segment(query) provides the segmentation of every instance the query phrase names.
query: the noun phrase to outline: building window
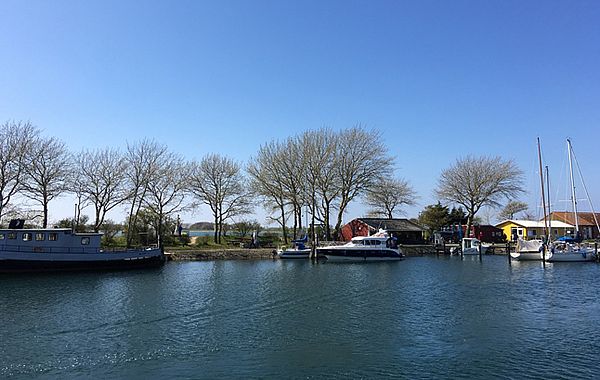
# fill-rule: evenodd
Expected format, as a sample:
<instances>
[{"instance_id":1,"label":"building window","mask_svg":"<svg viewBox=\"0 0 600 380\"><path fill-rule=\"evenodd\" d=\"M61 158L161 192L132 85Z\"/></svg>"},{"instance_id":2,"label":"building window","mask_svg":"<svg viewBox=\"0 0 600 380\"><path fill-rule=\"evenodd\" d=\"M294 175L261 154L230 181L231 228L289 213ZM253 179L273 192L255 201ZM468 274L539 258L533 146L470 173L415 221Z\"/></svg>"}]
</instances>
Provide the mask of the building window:
<instances>
[{"instance_id":1,"label":"building window","mask_svg":"<svg viewBox=\"0 0 600 380\"><path fill-rule=\"evenodd\" d=\"M32 233L23 233L22 236L22 240L25 241L31 241L32 239Z\"/></svg>"},{"instance_id":2,"label":"building window","mask_svg":"<svg viewBox=\"0 0 600 380\"><path fill-rule=\"evenodd\" d=\"M36 233L35 238L36 241L44 241L45 239L45 234L43 233Z\"/></svg>"},{"instance_id":3,"label":"building window","mask_svg":"<svg viewBox=\"0 0 600 380\"><path fill-rule=\"evenodd\" d=\"M48 236L48 240L51 241L56 241L58 237L58 234L56 233L49 233Z\"/></svg>"},{"instance_id":4,"label":"building window","mask_svg":"<svg viewBox=\"0 0 600 380\"><path fill-rule=\"evenodd\" d=\"M89 245L90 243L90 238L88 237L82 237L81 240L81 244L84 245Z\"/></svg>"}]
</instances>

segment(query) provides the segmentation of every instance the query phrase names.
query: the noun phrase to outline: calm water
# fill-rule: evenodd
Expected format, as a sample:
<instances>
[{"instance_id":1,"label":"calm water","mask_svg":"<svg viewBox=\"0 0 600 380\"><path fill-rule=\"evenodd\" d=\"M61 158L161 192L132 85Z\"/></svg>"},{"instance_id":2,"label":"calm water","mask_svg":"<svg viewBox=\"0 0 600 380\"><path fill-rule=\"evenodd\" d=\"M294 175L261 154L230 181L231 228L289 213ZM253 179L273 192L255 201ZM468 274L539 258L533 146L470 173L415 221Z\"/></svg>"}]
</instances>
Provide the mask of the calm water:
<instances>
[{"instance_id":1,"label":"calm water","mask_svg":"<svg viewBox=\"0 0 600 380\"><path fill-rule=\"evenodd\" d=\"M549 264L544 270L540 263L514 263L510 269L505 257L483 257L483 261L455 258L422 257L393 263L353 264L316 264L294 261L247 261L169 263L161 270L117 273L96 273L0 277L0 378L305 378L464 378L567 379L600 377L600 298L596 289L600 270L599 264Z\"/></svg>"}]
</instances>

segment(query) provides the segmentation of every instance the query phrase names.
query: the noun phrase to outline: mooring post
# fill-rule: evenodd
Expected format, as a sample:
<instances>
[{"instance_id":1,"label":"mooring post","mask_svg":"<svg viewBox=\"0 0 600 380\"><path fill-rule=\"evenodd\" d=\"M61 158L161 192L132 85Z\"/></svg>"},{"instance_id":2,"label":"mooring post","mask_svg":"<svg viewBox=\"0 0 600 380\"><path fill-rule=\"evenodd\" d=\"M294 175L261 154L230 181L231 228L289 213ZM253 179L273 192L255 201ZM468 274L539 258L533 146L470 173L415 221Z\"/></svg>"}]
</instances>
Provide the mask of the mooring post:
<instances>
[{"instance_id":1,"label":"mooring post","mask_svg":"<svg viewBox=\"0 0 600 380\"><path fill-rule=\"evenodd\" d=\"M479 260L482 261L482 245L480 240L478 247L478 250Z\"/></svg>"},{"instance_id":2,"label":"mooring post","mask_svg":"<svg viewBox=\"0 0 600 380\"><path fill-rule=\"evenodd\" d=\"M545 269L546 263L546 250L547 248L545 244L542 247L542 258L543 266Z\"/></svg>"},{"instance_id":3,"label":"mooring post","mask_svg":"<svg viewBox=\"0 0 600 380\"><path fill-rule=\"evenodd\" d=\"M510 267L512 263L511 263L510 246L510 242L511 241L507 242L505 249L507 256L509 265Z\"/></svg>"},{"instance_id":4,"label":"mooring post","mask_svg":"<svg viewBox=\"0 0 600 380\"><path fill-rule=\"evenodd\" d=\"M600 263L600 256L598 254L598 242L596 241L594 245L594 249L596 257L596 261Z\"/></svg>"}]
</instances>

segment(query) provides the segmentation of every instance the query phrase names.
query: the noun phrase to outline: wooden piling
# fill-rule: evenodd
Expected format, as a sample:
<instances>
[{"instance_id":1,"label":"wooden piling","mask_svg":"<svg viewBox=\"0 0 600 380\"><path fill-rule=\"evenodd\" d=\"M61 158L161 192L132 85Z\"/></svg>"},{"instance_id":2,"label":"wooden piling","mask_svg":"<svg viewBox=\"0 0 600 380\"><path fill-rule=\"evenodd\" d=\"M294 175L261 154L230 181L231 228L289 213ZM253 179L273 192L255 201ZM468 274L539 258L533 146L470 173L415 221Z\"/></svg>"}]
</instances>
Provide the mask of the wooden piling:
<instances>
[{"instance_id":1,"label":"wooden piling","mask_svg":"<svg viewBox=\"0 0 600 380\"><path fill-rule=\"evenodd\" d=\"M509 267L510 266L512 265L511 261L510 248L510 241L508 241L505 248L505 251L507 255Z\"/></svg>"}]
</instances>

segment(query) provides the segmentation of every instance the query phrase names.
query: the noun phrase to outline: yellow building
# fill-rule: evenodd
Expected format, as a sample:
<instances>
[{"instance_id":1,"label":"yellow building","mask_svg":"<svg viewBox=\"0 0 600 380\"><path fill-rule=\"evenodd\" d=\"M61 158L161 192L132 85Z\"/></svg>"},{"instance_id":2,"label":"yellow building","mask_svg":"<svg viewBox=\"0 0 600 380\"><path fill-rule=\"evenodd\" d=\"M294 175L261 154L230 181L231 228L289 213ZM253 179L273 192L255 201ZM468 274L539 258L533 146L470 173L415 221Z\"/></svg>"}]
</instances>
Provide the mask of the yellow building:
<instances>
[{"instance_id":1,"label":"yellow building","mask_svg":"<svg viewBox=\"0 0 600 380\"><path fill-rule=\"evenodd\" d=\"M527 240L535 239L539 239L546 236L544 221L514 220L507 220L496 224L496 227L502 229L508 240L515 240L519 238ZM552 221L550 225L551 229L551 239L555 239L561 236L571 235L576 227L566 223L558 221Z\"/></svg>"}]
</instances>

